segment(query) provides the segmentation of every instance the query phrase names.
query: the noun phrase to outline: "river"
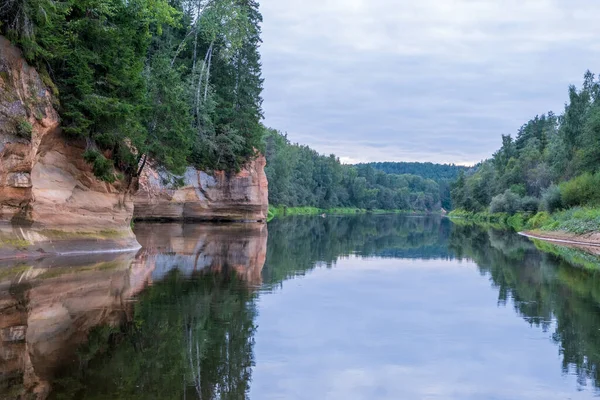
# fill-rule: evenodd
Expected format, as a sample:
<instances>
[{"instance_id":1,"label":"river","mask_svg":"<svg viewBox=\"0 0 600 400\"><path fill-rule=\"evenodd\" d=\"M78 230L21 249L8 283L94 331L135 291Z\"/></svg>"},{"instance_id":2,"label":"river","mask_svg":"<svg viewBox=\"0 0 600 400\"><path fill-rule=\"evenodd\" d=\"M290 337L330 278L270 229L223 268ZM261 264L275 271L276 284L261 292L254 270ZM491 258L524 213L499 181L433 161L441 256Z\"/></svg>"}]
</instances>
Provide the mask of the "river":
<instances>
[{"instance_id":1,"label":"river","mask_svg":"<svg viewBox=\"0 0 600 400\"><path fill-rule=\"evenodd\" d=\"M589 399L600 395L600 277L593 269L600 261L588 253L539 243L506 231L453 223L446 218L391 215L362 215L347 217L288 217L264 225L136 224L135 231L143 250L133 253L44 258L34 261L4 262L0 267L0 398L103 399L461 399Z\"/></svg>"}]
</instances>

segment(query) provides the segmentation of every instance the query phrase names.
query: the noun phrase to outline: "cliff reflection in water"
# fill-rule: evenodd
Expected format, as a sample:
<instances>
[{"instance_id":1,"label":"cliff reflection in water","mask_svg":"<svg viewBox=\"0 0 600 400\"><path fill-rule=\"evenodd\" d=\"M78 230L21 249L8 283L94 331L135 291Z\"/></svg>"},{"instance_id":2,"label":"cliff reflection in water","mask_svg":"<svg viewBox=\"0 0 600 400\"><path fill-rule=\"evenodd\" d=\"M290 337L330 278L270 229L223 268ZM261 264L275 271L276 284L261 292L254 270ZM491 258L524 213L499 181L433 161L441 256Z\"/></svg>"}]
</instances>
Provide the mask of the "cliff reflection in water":
<instances>
[{"instance_id":1,"label":"cliff reflection in water","mask_svg":"<svg viewBox=\"0 0 600 400\"><path fill-rule=\"evenodd\" d=\"M45 258L32 264L16 263L0 268L0 398L73 398L150 398L149 393L155 393L157 398L170 398L185 391L203 393L202 398L217 397L217 391L232 391L231 398L240 398L234 392L247 390L252 359L252 341L254 310L252 288L259 283L266 252L267 230L264 224L247 224L243 226L195 225L138 225L138 238L144 247L139 253ZM225 353L228 363L220 362Z\"/></svg>"}]
</instances>

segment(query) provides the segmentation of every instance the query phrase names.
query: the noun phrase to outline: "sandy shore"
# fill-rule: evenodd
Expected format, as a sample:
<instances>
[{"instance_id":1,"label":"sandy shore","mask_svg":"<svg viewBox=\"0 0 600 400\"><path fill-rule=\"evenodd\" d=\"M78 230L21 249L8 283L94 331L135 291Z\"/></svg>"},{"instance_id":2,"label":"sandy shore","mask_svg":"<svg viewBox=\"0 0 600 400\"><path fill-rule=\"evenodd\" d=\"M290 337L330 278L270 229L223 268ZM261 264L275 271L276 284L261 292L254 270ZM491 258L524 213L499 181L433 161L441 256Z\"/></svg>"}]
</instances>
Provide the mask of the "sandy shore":
<instances>
[{"instance_id":1,"label":"sandy shore","mask_svg":"<svg viewBox=\"0 0 600 400\"><path fill-rule=\"evenodd\" d=\"M519 234L533 239L537 239L552 242L561 245L578 248L586 251L590 253L600 255L600 233L596 232L580 235L562 231L541 231L536 230L532 231L519 232Z\"/></svg>"}]
</instances>

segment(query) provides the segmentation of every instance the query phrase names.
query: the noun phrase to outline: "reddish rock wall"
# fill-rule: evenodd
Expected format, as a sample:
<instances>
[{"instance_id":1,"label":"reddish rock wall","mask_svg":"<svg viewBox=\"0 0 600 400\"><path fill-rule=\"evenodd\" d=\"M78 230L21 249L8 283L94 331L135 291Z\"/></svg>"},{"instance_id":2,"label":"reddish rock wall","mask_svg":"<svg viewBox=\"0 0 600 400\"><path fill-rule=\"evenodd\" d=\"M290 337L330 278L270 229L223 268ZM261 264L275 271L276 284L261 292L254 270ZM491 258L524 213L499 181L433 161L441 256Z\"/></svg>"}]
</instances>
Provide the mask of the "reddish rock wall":
<instances>
[{"instance_id":1,"label":"reddish rock wall","mask_svg":"<svg viewBox=\"0 0 600 400\"><path fill-rule=\"evenodd\" d=\"M106 239L113 242L114 248L133 247L138 245L129 226L133 211L133 200L121 181L111 185L96 179L89 164L84 161L82 155L86 147L85 141L64 140L60 128L60 118L54 107L55 100L43 77L24 60L20 51L6 39L0 36L0 226L0 259L8 241L3 241L3 232L22 226L35 230L36 234L13 238L27 243L37 250L37 244L58 239L49 235L50 231L61 231L73 234L80 232L90 233L109 232L111 237ZM101 235L94 235L96 241L102 239ZM112 241L116 235L120 239L116 242ZM71 239L77 239L76 235L71 235Z\"/></svg>"},{"instance_id":2,"label":"reddish rock wall","mask_svg":"<svg viewBox=\"0 0 600 400\"><path fill-rule=\"evenodd\" d=\"M264 169L266 161L262 155L250 162L243 170L236 174L231 174L221 171L217 171L211 174L189 167L183 177L183 187L175 188L165 183L167 176L150 167L146 167L139 180L139 187L134 199L135 208L134 215L135 219L146 220L190 220L201 221L205 220L232 221L266 221L268 209L268 184Z\"/></svg>"}]
</instances>

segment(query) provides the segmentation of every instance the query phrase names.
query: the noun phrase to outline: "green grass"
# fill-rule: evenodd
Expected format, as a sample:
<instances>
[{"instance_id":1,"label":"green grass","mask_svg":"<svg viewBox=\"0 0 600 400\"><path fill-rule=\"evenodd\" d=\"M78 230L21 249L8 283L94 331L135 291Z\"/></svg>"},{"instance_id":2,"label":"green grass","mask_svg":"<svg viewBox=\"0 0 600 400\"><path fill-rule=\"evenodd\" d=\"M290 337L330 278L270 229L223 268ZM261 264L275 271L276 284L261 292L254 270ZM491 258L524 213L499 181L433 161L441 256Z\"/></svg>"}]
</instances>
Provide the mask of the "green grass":
<instances>
[{"instance_id":1,"label":"green grass","mask_svg":"<svg viewBox=\"0 0 600 400\"><path fill-rule=\"evenodd\" d=\"M600 209L596 208L588 208L577 207L566 210L557 212L551 215L547 221L537 229L544 231L557 231L557 230L569 232L577 234L582 234L600 231Z\"/></svg>"},{"instance_id":2,"label":"green grass","mask_svg":"<svg viewBox=\"0 0 600 400\"><path fill-rule=\"evenodd\" d=\"M276 206L270 205L269 208L267 220L269 221L277 217L304 215L320 215L324 214L329 215L350 215L365 214L369 213L374 214L414 214L418 212L403 210L386 210L374 209L370 210L357 208L335 208L323 209L315 207L296 207Z\"/></svg>"},{"instance_id":3,"label":"green grass","mask_svg":"<svg viewBox=\"0 0 600 400\"><path fill-rule=\"evenodd\" d=\"M127 238L130 234L130 232L126 230L101 230L96 232L76 231L66 231L49 229L45 229L39 232L42 235L50 239L58 240L93 239L118 239Z\"/></svg>"},{"instance_id":4,"label":"green grass","mask_svg":"<svg viewBox=\"0 0 600 400\"><path fill-rule=\"evenodd\" d=\"M31 266L26 264L18 264L18 265L10 267L0 267L0 282L9 278L13 278L23 273L29 269L31 268Z\"/></svg>"},{"instance_id":5,"label":"green grass","mask_svg":"<svg viewBox=\"0 0 600 400\"><path fill-rule=\"evenodd\" d=\"M582 207L575 207L570 209L556 212L551 214L546 212L539 212L535 214L527 213L518 213L512 216L503 213L499 214L492 214L485 212L477 213L473 213L462 210L455 210L450 213L449 217L457 222L461 220L483 225L489 224L501 227L511 228L517 231L529 230L550 231L562 231L577 234L584 234L592 232L600 232L600 208Z\"/></svg>"},{"instance_id":6,"label":"green grass","mask_svg":"<svg viewBox=\"0 0 600 400\"><path fill-rule=\"evenodd\" d=\"M1 238L0 236L0 248L6 247L13 248L21 250L26 250L30 245L31 247L32 243L24 239L14 238Z\"/></svg>"}]
</instances>

